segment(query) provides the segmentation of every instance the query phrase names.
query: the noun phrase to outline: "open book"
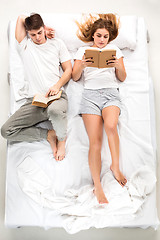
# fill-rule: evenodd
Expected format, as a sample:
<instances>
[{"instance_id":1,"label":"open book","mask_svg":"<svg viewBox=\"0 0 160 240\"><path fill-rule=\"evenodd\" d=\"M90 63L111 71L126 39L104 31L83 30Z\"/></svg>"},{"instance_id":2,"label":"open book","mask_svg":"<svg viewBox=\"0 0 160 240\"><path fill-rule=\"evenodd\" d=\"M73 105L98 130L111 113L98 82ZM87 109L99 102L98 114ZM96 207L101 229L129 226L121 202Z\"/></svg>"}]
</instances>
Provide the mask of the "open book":
<instances>
[{"instance_id":1,"label":"open book","mask_svg":"<svg viewBox=\"0 0 160 240\"><path fill-rule=\"evenodd\" d=\"M96 49L86 49L85 52L85 59L91 58L90 59L92 60L88 61L93 63L89 66L91 67L104 68L108 68L111 67L107 65L107 61L110 60L114 59L113 55L114 56L116 56L116 50L112 49L105 49L101 51L102 50Z\"/></svg>"},{"instance_id":2,"label":"open book","mask_svg":"<svg viewBox=\"0 0 160 240\"><path fill-rule=\"evenodd\" d=\"M55 100L59 99L61 97L62 91L62 90L57 94L52 96L46 97L44 95L40 94L36 94L33 99L32 104L33 105L45 108Z\"/></svg>"}]
</instances>

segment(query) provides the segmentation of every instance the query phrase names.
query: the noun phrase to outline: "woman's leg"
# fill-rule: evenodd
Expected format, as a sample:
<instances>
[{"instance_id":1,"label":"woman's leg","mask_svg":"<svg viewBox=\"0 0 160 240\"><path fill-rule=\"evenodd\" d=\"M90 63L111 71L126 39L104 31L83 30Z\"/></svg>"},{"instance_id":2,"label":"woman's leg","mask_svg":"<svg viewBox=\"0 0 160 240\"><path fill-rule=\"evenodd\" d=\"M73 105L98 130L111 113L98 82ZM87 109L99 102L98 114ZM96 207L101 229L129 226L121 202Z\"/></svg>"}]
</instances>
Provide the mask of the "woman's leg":
<instances>
[{"instance_id":1,"label":"woman's leg","mask_svg":"<svg viewBox=\"0 0 160 240\"><path fill-rule=\"evenodd\" d=\"M101 152L103 128L103 124L102 117L97 115L89 114L83 114L82 116L89 139L89 152L88 157L89 161L89 165L92 177L94 184L94 188L95 186L94 192L96 196L99 203L108 203L108 201L103 191L100 180L101 166Z\"/></svg>"},{"instance_id":2,"label":"woman's leg","mask_svg":"<svg viewBox=\"0 0 160 240\"><path fill-rule=\"evenodd\" d=\"M112 159L111 169L116 179L119 183L122 187L123 186L125 185L127 181L123 174L121 172L119 168L119 138L117 128L118 121L120 110L117 106L111 106L104 108L102 111L102 115L104 122L104 126L106 133L108 137L108 141Z\"/></svg>"}]
</instances>

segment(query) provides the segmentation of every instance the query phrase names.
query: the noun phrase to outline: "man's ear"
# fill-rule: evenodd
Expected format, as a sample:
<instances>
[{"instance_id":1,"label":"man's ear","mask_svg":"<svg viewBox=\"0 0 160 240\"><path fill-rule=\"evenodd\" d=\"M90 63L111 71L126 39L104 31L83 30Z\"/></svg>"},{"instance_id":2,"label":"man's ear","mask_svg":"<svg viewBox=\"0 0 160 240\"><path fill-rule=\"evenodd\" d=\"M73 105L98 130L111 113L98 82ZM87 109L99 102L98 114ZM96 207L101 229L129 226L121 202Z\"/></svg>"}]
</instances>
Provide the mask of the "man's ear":
<instances>
[{"instance_id":1,"label":"man's ear","mask_svg":"<svg viewBox=\"0 0 160 240\"><path fill-rule=\"evenodd\" d=\"M29 32L26 30L26 34L29 39L30 37Z\"/></svg>"},{"instance_id":2,"label":"man's ear","mask_svg":"<svg viewBox=\"0 0 160 240\"><path fill-rule=\"evenodd\" d=\"M44 33L46 37L46 26L44 24Z\"/></svg>"}]
</instances>

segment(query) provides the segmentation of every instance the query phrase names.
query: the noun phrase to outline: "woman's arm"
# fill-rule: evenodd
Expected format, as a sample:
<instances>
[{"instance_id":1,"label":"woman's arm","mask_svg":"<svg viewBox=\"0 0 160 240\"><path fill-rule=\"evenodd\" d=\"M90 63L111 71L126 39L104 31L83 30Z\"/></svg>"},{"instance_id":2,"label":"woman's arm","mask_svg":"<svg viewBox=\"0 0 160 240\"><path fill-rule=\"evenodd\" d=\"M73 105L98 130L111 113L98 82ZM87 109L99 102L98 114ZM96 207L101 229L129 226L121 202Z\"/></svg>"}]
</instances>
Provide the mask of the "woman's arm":
<instances>
[{"instance_id":1,"label":"woman's arm","mask_svg":"<svg viewBox=\"0 0 160 240\"><path fill-rule=\"evenodd\" d=\"M84 69L82 65L82 61L80 60L76 60L75 59L73 68L72 73L72 78L74 81L78 81L80 78L82 74L83 70Z\"/></svg>"},{"instance_id":2,"label":"woman's arm","mask_svg":"<svg viewBox=\"0 0 160 240\"><path fill-rule=\"evenodd\" d=\"M122 57L118 59L115 57L115 60L112 60L108 61L108 65L111 67L115 67L115 71L116 77L117 77L119 81L123 82L126 78L126 72L123 60L123 57Z\"/></svg>"},{"instance_id":3,"label":"woman's arm","mask_svg":"<svg viewBox=\"0 0 160 240\"><path fill-rule=\"evenodd\" d=\"M126 76L126 72L124 64L122 56L119 60L118 58L118 63L115 69L116 77L117 77L119 81L123 82L126 78L127 74Z\"/></svg>"},{"instance_id":4,"label":"woman's arm","mask_svg":"<svg viewBox=\"0 0 160 240\"><path fill-rule=\"evenodd\" d=\"M90 65L92 63L87 61L91 60L89 59L85 59L84 55L82 59L83 60L76 60L75 59L73 68L72 73L72 78L74 81L78 81L80 78L82 74L84 68Z\"/></svg>"}]
</instances>

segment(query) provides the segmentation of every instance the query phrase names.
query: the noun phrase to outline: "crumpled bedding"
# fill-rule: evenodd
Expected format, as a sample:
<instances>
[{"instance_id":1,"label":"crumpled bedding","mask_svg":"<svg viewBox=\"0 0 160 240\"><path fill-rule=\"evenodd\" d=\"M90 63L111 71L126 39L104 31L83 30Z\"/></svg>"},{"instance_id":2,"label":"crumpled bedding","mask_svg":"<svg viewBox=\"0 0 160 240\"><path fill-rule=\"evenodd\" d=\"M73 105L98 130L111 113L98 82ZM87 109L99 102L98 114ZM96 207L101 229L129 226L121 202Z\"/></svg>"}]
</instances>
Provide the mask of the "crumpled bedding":
<instances>
[{"instance_id":1,"label":"crumpled bedding","mask_svg":"<svg viewBox=\"0 0 160 240\"><path fill-rule=\"evenodd\" d=\"M150 168L146 166L138 168L132 175L125 187L121 187L115 179L109 169L106 172L102 177L102 186L109 202L109 204L98 204L95 196L93 192L93 185L86 185L78 189L69 189L64 192L64 198L57 195L51 180L47 175L29 155L17 168L17 172L19 184L24 193L28 195L32 199L42 207L57 210L58 213L65 216L62 223L67 232L74 233L83 229L87 229L92 226L96 227L102 222L104 223L100 226L106 227L113 217L115 223L118 224L119 219L123 219L123 224L134 219L136 215L140 212L143 205L147 197L153 190L155 186L156 180L155 174Z\"/></svg>"}]
</instances>

